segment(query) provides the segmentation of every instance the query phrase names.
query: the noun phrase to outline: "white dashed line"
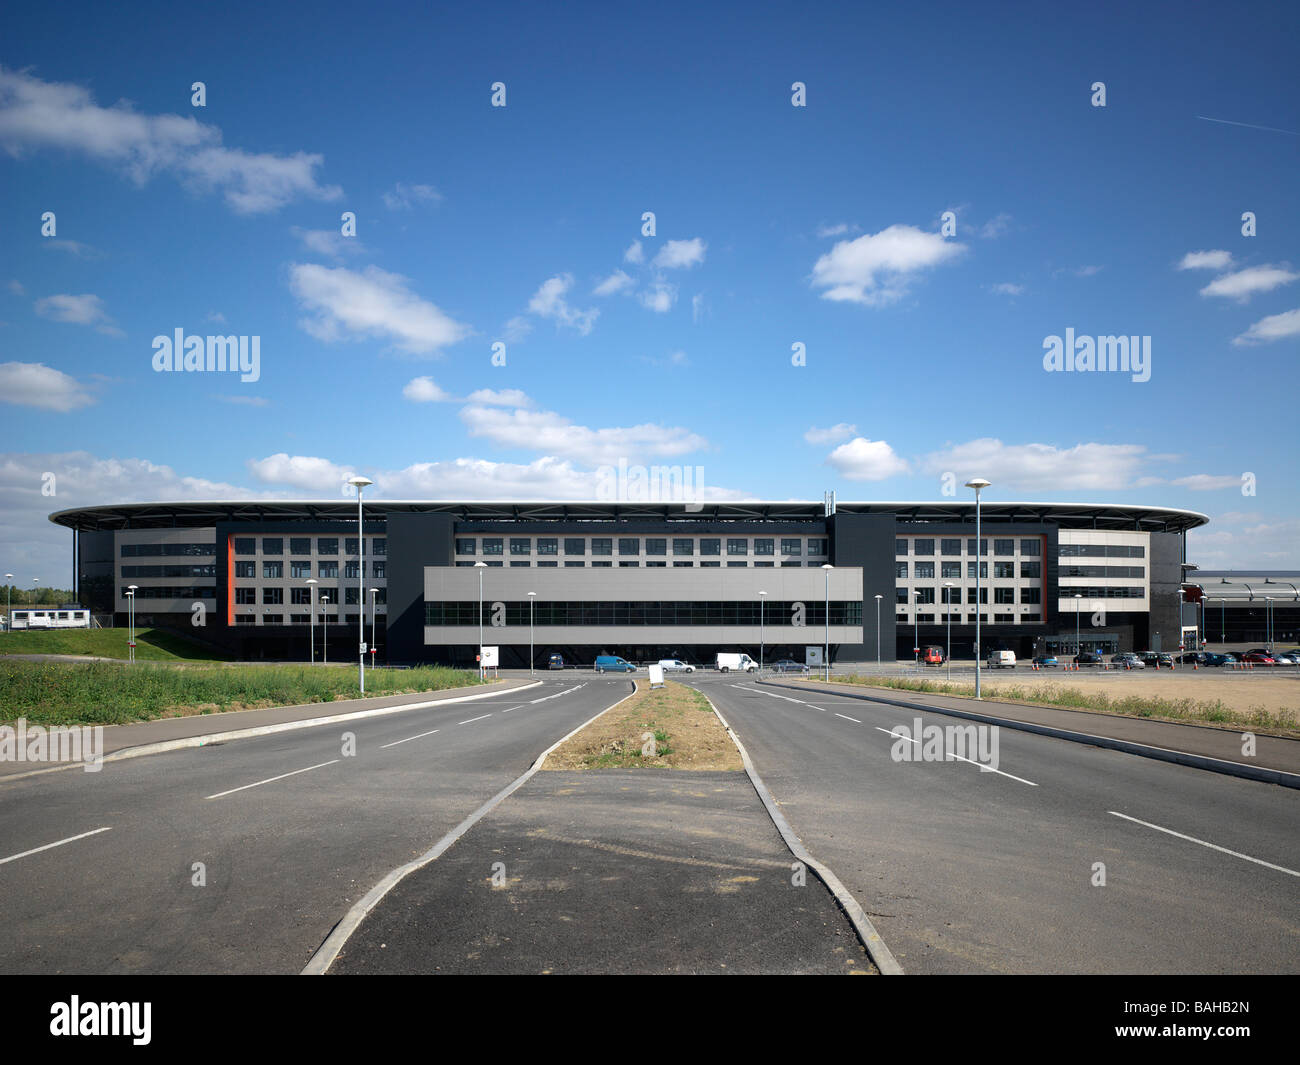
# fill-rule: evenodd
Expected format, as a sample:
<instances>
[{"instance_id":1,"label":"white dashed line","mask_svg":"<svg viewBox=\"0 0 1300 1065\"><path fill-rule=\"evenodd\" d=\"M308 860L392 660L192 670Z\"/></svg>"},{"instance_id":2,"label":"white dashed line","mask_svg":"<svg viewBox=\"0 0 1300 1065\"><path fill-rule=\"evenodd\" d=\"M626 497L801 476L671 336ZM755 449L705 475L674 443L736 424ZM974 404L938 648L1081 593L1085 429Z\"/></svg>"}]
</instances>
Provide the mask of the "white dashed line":
<instances>
[{"instance_id":1,"label":"white dashed line","mask_svg":"<svg viewBox=\"0 0 1300 1065\"><path fill-rule=\"evenodd\" d=\"M1300 878L1300 872L1249 856L1178 832L1113 811L1108 811L1112 815L1205 847L1214 850Z\"/></svg>"},{"instance_id":2,"label":"white dashed line","mask_svg":"<svg viewBox=\"0 0 1300 1065\"><path fill-rule=\"evenodd\" d=\"M205 797L209 799L214 799L283 779L336 763L340 759L334 759L328 762L323 763L277 776Z\"/></svg>"},{"instance_id":3,"label":"white dashed line","mask_svg":"<svg viewBox=\"0 0 1300 1065\"><path fill-rule=\"evenodd\" d=\"M1031 786L1039 786L1034 782L1030 781L991 767L979 762L948 751L944 753L946 759L960 760L978 766L982 772L992 772ZM896 739L906 739L916 745L920 746L922 741L876 726L877 730L884 732ZM895 726L898 728L906 726Z\"/></svg>"},{"instance_id":4,"label":"white dashed line","mask_svg":"<svg viewBox=\"0 0 1300 1065\"><path fill-rule=\"evenodd\" d=\"M111 830L111 826L97 829L32 849L24 852L0 859L0 865L4 864L81 839Z\"/></svg>"},{"instance_id":5,"label":"white dashed line","mask_svg":"<svg viewBox=\"0 0 1300 1065\"><path fill-rule=\"evenodd\" d=\"M524 704L520 704L520 705L503 710L502 713L507 713L517 709L521 709Z\"/></svg>"},{"instance_id":6,"label":"white dashed line","mask_svg":"<svg viewBox=\"0 0 1300 1065\"><path fill-rule=\"evenodd\" d=\"M386 749L392 747L437 733L440 730L436 729L381 746L380 749Z\"/></svg>"},{"instance_id":7,"label":"white dashed line","mask_svg":"<svg viewBox=\"0 0 1300 1065\"><path fill-rule=\"evenodd\" d=\"M577 690L579 686L575 686L575 687L543 697L530 701L532 705L565 695Z\"/></svg>"},{"instance_id":8,"label":"white dashed line","mask_svg":"<svg viewBox=\"0 0 1300 1065\"><path fill-rule=\"evenodd\" d=\"M490 714L486 714L457 723L460 725L476 722L485 719L486 717L493 716Z\"/></svg>"},{"instance_id":9,"label":"white dashed line","mask_svg":"<svg viewBox=\"0 0 1300 1065\"><path fill-rule=\"evenodd\" d=\"M859 720L836 712L835 716L860 724L863 723ZM822 709L820 708L814 708L817 709Z\"/></svg>"}]
</instances>

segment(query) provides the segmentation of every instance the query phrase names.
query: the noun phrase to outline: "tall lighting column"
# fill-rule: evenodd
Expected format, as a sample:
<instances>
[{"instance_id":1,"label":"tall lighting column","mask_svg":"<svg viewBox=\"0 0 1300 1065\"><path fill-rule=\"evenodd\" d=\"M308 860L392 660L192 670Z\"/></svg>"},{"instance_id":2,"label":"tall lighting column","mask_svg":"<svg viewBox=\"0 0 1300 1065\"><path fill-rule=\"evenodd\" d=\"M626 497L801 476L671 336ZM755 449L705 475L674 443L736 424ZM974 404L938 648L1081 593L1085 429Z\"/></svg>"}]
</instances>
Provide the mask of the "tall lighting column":
<instances>
[{"instance_id":1,"label":"tall lighting column","mask_svg":"<svg viewBox=\"0 0 1300 1065\"><path fill-rule=\"evenodd\" d=\"M828 563L822 566L824 572L825 584L825 632L824 665L825 681L829 683L830 662L829 657L829 573L834 567Z\"/></svg>"},{"instance_id":2,"label":"tall lighting column","mask_svg":"<svg viewBox=\"0 0 1300 1065\"><path fill-rule=\"evenodd\" d=\"M309 586L311 611L310 622L310 660L312 665L314 665L314 634L316 611L316 600L315 587L318 583L317 579L313 578L308 578L305 583Z\"/></svg>"},{"instance_id":3,"label":"tall lighting column","mask_svg":"<svg viewBox=\"0 0 1300 1065\"><path fill-rule=\"evenodd\" d=\"M478 669L480 681L484 676L483 651L483 570L487 568L486 563L479 561L473 565L478 570L479 580L479 602L478 606L479 634Z\"/></svg>"},{"instance_id":4,"label":"tall lighting column","mask_svg":"<svg viewBox=\"0 0 1300 1065\"><path fill-rule=\"evenodd\" d=\"M983 554L981 547L981 507L980 494L982 489L990 486L991 482L981 478L973 478L964 486L974 489L976 506L975 568L976 574L976 626L975 659L976 672L975 677L975 699L981 700L981 677L980 666L981 644L981 626L982 606L980 596L980 570Z\"/></svg>"},{"instance_id":5,"label":"tall lighting column","mask_svg":"<svg viewBox=\"0 0 1300 1065\"><path fill-rule=\"evenodd\" d=\"M364 643L364 611L365 603L364 580L365 559L362 493L365 487L374 483L362 475L355 475L346 482L356 487L358 500L358 550L359 560L358 583L358 654L359 684L361 696L365 694Z\"/></svg>"},{"instance_id":6,"label":"tall lighting column","mask_svg":"<svg viewBox=\"0 0 1300 1065\"><path fill-rule=\"evenodd\" d=\"M760 599L760 661L759 666L760 674L762 673L763 667L765 644L765 617L764 613L765 599L768 593L761 590L757 593Z\"/></svg>"}]
</instances>

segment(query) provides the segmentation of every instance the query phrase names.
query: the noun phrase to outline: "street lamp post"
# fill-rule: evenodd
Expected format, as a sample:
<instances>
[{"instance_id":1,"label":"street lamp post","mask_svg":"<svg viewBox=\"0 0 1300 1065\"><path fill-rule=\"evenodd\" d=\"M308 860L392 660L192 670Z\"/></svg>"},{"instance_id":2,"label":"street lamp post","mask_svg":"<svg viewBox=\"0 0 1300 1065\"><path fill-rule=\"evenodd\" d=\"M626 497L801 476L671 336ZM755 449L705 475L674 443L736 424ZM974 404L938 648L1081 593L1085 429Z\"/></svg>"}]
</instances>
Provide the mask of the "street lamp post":
<instances>
[{"instance_id":1,"label":"street lamp post","mask_svg":"<svg viewBox=\"0 0 1300 1065\"><path fill-rule=\"evenodd\" d=\"M305 581L309 588L311 609L310 624L310 635L311 645L310 661L314 666L314 634L316 611L316 604L315 587L318 582L316 578L310 578Z\"/></svg>"},{"instance_id":2,"label":"street lamp post","mask_svg":"<svg viewBox=\"0 0 1300 1065\"><path fill-rule=\"evenodd\" d=\"M1076 593L1073 598L1076 602L1076 666L1078 663L1078 658L1081 653L1079 618L1080 606L1082 597L1080 593Z\"/></svg>"},{"instance_id":3,"label":"street lamp post","mask_svg":"<svg viewBox=\"0 0 1300 1065\"><path fill-rule=\"evenodd\" d=\"M483 655L483 570L487 568L486 563L479 561L474 564L479 574L479 602L478 607L479 629L479 640L478 665L479 679L482 680L484 676Z\"/></svg>"},{"instance_id":4,"label":"street lamp post","mask_svg":"<svg viewBox=\"0 0 1300 1065\"><path fill-rule=\"evenodd\" d=\"M1272 611L1273 597L1265 597L1266 607L1266 648L1271 655L1273 648L1272 625Z\"/></svg>"},{"instance_id":5,"label":"street lamp post","mask_svg":"<svg viewBox=\"0 0 1300 1065\"><path fill-rule=\"evenodd\" d=\"M5 573L7 597L7 607L5 627L6 632L12 632L12 580L14 576L12 573Z\"/></svg>"},{"instance_id":6,"label":"street lamp post","mask_svg":"<svg viewBox=\"0 0 1300 1065\"><path fill-rule=\"evenodd\" d=\"M372 637L370 649L372 657L372 668L373 670L377 654L377 594L379 589L376 587L372 587L369 592L371 599L372 627Z\"/></svg>"},{"instance_id":7,"label":"street lamp post","mask_svg":"<svg viewBox=\"0 0 1300 1065\"><path fill-rule=\"evenodd\" d=\"M530 675L533 675L534 671L535 654L534 649L534 612L536 592L531 591L527 593L529 598L530 606Z\"/></svg>"},{"instance_id":8,"label":"street lamp post","mask_svg":"<svg viewBox=\"0 0 1300 1065\"><path fill-rule=\"evenodd\" d=\"M129 662L134 662L135 658L134 604L134 596L139 587L135 585L129 585L127 595L128 599L129 617L129 635L128 658Z\"/></svg>"},{"instance_id":9,"label":"street lamp post","mask_svg":"<svg viewBox=\"0 0 1300 1065\"><path fill-rule=\"evenodd\" d=\"M322 596L321 600L323 607L323 664L328 666L328 607L330 600L329 596Z\"/></svg>"},{"instance_id":10,"label":"street lamp post","mask_svg":"<svg viewBox=\"0 0 1300 1065\"><path fill-rule=\"evenodd\" d=\"M919 613L921 589L912 589L915 599L913 603L914 629L914 671L919 673Z\"/></svg>"},{"instance_id":11,"label":"street lamp post","mask_svg":"<svg viewBox=\"0 0 1300 1065\"><path fill-rule=\"evenodd\" d=\"M829 657L829 573L834 567L828 563L822 566L824 572L825 596L824 608L825 612L824 623L824 669L825 681L829 683L830 662Z\"/></svg>"},{"instance_id":12,"label":"street lamp post","mask_svg":"<svg viewBox=\"0 0 1300 1065\"><path fill-rule=\"evenodd\" d=\"M355 475L346 482L356 487L358 499L358 555L359 559L358 576L358 661L360 694L365 695L364 647L364 609L365 603L364 580L365 559L362 493L365 487L374 483L362 475Z\"/></svg>"},{"instance_id":13,"label":"street lamp post","mask_svg":"<svg viewBox=\"0 0 1300 1065\"><path fill-rule=\"evenodd\" d=\"M976 626L975 659L976 668L975 681L975 699L981 700L981 679L980 666L981 644L981 623L982 607L980 595L980 569L982 557L981 542L981 509L980 494L982 489L990 486L991 482L981 478L973 478L964 486L974 489L976 506L976 530L975 547L976 561L975 565L976 577Z\"/></svg>"},{"instance_id":14,"label":"street lamp post","mask_svg":"<svg viewBox=\"0 0 1300 1065\"><path fill-rule=\"evenodd\" d=\"M881 666L881 631L880 624L882 595L877 593L874 597L876 601L877 613L877 659L878 671Z\"/></svg>"},{"instance_id":15,"label":"street lamp post","mask_svg":"<svg viewBox=\"0 0 1300 1065\"><path fill-rule=\"evenodd\" d=\"M946 595L947 601L947 644L946 651L947 671L948 679L951 680L951 629L952 603L952 596L951 589L955 586L950 582L946 582L944 587L949 590Z\"/></svg>"},{"instance_id":16,"label":"street lamp post","mask_svg":"<svg viewBox=\"0 0 1300 1065\"><path fill-rule=\"evenodd\" d=\"M760 600L760 659L759 668L761 676L763 668L765 645L765 618L764 613L765 599L768 593L760 590L758 593Z\"/></svg>"}]
</instances>

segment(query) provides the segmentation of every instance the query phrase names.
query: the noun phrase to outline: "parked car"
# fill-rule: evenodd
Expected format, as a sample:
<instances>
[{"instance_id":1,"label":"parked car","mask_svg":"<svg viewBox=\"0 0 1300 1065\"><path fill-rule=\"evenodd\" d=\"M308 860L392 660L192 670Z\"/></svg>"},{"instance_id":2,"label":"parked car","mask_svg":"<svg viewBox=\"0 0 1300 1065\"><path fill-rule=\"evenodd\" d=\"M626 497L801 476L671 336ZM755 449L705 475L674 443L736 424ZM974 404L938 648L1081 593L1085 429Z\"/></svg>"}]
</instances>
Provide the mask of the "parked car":
<instances>
[{"instance_id":1,"label":"parked car","mask_svg":"<svg viewBox=\"0 0 1300 1065\"><path fill-rule=\"evenodd\" d=\"M1190 651L1182 653L1178 656L1177 661L1183 664L1206 664L1207 653L1202 651Z\"/></svg>"},{"instance_id":2,"label":"parked car","mask_svg":"<svg viewBox=\"0 0 1300 1065\"><path fill-rule=\"evenodd\" d=\"M635 672L637 667L620 657L604 655L596 657L594 669L597 673L614 672Z\"/></svg>"},{"instance_id":3,"label":"parked car","mask_svg":"<svg viewBox=\"0 0 1300 1065\"><path fill-rule=\"evenodd\" d=\"M1274 658L1266 652L1256 650L1252 650L1243 653L1238 656L1239 661L1252 664L1268 665L1272 665L1276 664Z\"/></svg>"},{"instance_id":4,"label":"parked car","mask_svg":"<svg viewBox=\"0 0 1300 1065\"><path fill-rule=\"evenodd\" d=\"M1009 668L1014 669L1016 666L1016 657L1014 652L1007 650L994 650L989 652L987 663L987 667L991 669L998 668Z\"/></svg>"},{"instance_id":5,"label":"parked car","mask_svg":"<svg viewBox=\"0 0 1300 1065\"><path fill-rule=\"evenodd\" d=\"M772 671L778 673L808 673L810 670L806 664L799 663L791 659L783 659L777 661L771 665Z\"/></svg>"},{"instance_id":6,"label":"parked car","mask_svg":"<svg viewBox=\"0 0 1300 1065\"><path fill-rule=\"evenodd\" d=\"M1300 664L1300 655L1289 652L1274 652L1273 656L1277 664L1293 665Z\"/></svg>"},{"instance_id":7,"label":"parked car","mask_svg":"<svg viewBox=\"0 0 1300 1065\"><path fill-rule=\"evenodd\" d=\"M678 659L662 659L657 663L662 667L665 673L674 672L680 672L693 673L696 667L686 663Z\"/></svg>"},{"instance_id":8,"label":"parked car","mask_svg":"<svg viewBox=\"0 0 1300 1065\"><path fill-rule=\"evenodd\" d=\"M1089 666L1100 665L1104 662L1102 655L1094 652L1080 652L1073 657L1072 661L1075 666Z\"/></svg>"},{"instance_id":9,"label":"parked car","mask_svg":"<svg viewBox=\"0 0 1300 1065\"><path fill-rule=\"evenodd\" d=\"M1122 652L1112 656L1110 661L1112 666L1119 669L1145 669L1145 662L1133 652Z\"/></svg>"},{"instance_id":10,"label":"parked car","mask_svg":"<svg viewBox=\"0 0 1300 1065\"><path fill-rule=\"evenodd\" d=\"M1164 652L1160 652L1146 651L1141 656L1146 666L1153 668L1173 668L1175 664L1171 654Z\"/></svg>"},{"instance_id":11,"label":"parked car","mask_svg":"<svg viewBox=\"0 0 1300 1065\"><path fill-rule=\"evenodd\" d=\"M548 669L558 669L562 670L564 667L564 663L562 655L557 653L549 656L548 661Z\"/></svg>"},{"instance_id":12,"label":"parked car","mask_svg":"<svg viewBox=\"0 0 1300 1065\"><path fill-rule=\"evenodd\" d=\"M1059 667L1059 661L1055 656L1049 655L1039 655L1032 659L1033 665L1042 668L1048 668Z\"/></svg>"},{"instance_id":13,"label":"parked car","mask_svg":"<svg viewBox=\"0 0 1300 1065\"><path fill-rule=\"evenodd\" d=\"M1206 653L1205 665L1215 667L1220 667L1236 663L1237 659L1233 654L1223 653L1211 653Z\"/></svg>"},{"instance_id":14,"label":"parked car","mask_svg":"<svg viewBox=\"0 0 1300 1065\"><path fill-rule=\"evenodd\" d=\"M723 673L733 670L751 672L755 672L758 668L756 663L745 653L718 653L716 661L716 668Z\"/></svg>"},{"instance_id":15,"label":"parked car","mask_svg":"<svg viewBox=\"0 0 1300 1065\"><path fill-rule=\"evenodd\" d=\"M944 648L932 645L921 648L920 660L923 664L930 665L943 665L946 661L946 654Z\"/></svg>"}]
</instances>

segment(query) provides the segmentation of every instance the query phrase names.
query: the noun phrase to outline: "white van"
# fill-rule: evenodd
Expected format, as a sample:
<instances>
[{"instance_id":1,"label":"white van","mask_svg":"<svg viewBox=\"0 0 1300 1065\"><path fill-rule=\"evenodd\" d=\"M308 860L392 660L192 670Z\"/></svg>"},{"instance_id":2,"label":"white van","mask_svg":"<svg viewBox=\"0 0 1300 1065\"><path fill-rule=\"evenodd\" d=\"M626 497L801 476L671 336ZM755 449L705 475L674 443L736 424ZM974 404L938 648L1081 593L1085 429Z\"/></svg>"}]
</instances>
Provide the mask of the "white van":
<instances>
[{"instance_id":1,"label":"white van","mask_svg":"<svg viewBox=\"0 0 1300 1065\"><path fill-rule=\"evenodd\" d=\"M694 673L695 667L678 659L665 659L659 660L658 665L663 669L665 673L676 672Z\"/></svg>"},{"instance_id":2,"label":"white van","mask_svg":"<svg viewBox=\"0 0 1300 1065\"><path fill-rule=\"evenodd\" d=\"M1016 656L1014 652L1007 650L994 650L989 653L987 661L987 667L991 669L996 668L1009 668L1014 669L1016 666Z\"/></svg>"},{"instance_id":3,"label":"white van","mask_svg":"<svg viewBox=\"0 0 1300 1065\"><path fill-rule=\"evenodd\" d=\"M750 672L757 671L758 666L747 654L739 653L718 653L716 664L718 670L724 673L734 670Z\"/></svg>"}]
</instances>

